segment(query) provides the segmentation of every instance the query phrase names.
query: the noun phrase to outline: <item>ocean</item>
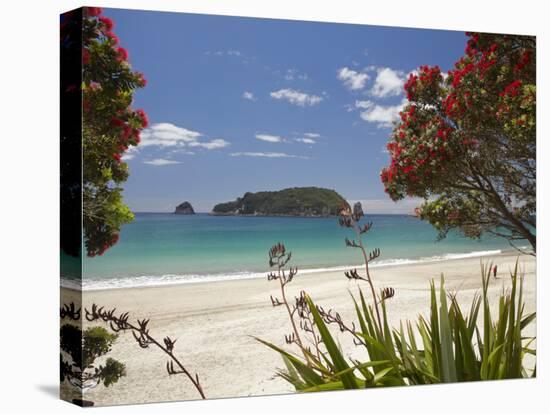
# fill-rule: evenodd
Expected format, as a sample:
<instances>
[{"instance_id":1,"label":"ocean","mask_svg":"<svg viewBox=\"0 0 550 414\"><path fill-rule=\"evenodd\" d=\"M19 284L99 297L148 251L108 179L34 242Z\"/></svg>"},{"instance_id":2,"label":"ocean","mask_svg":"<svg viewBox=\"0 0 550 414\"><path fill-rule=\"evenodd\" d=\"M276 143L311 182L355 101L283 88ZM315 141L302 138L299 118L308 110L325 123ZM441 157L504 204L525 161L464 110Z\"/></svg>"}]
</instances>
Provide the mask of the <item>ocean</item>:
<instances>
[{"instance_id":1,"label":"ocean","mask_svg":"<svg viewBox=\"0 0 550 414\"><path fill-rule=\"evenodd\" d=\"M87 290L144 286L262 277L268 272L268 250L274 243L281 242L292 252L292 265L298 267L302 273L320 272L329 269L344 269L362 263L359 251L345 246L344 237L353 237L353 230L339 227L336 218L256 217L212 216L206 214L182 215L163 213L136 213L134 221L122 228L119 242L101 257L83 258L82 289ZM381 256L371 265L378 266L488 255L510 249L506 240L494 237L486 237L481 240L472 240L453 233L441 241L437 241L437 233L429 224L411 216L401 215L369 215L364 221L373 221L373 227L364 237L364 242L369 250L380 248ZM62 284L74 287L75 281L68 275L62 275Z\"/></svg>"}]
</instances>

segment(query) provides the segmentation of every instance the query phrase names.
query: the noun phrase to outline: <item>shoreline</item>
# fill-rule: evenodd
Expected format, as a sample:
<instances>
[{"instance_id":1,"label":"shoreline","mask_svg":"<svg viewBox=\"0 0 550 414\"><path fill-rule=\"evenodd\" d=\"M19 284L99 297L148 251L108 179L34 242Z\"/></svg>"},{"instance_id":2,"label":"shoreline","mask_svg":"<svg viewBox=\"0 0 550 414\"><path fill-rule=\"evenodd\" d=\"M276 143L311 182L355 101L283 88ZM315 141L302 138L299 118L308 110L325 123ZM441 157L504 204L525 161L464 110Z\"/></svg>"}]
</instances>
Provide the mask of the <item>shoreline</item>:
<instances>
[{"instance_id":1,"label":"shoreline","mask_svg":"<svg viewBox=\"0 0 550 414\"><path fill-rule=\"evenodd\" d=\"M100 287L90 286L83 286L68 278L61 278L61 287L68 289L80 291L103 291L123 289L148 288L177 286L188 284L216 283L230 281L259 279L264 278L269 271L267 267L262 271L247 271L225 272L196 274L139 275L100 279L92 279L94 284ZM445 262L470 258L482 258L497 255L519 255L520 253L513 249L495 249L493 250L481 250L464 253L448 253L438 256L434 256L414 258L400 258L375 261L369 266L373 269L435 263ZM343 271L355 267L361 267L362 263L339 265L320 267L309 267L299 268L301 274L316 274Z\"/></svg>"},{"instance_id":2,"label":"shoreline","mask_svg":"<svg viewBox=\"0 0 550 414\"><path fill-rule=\"evenodd\" d=\"M177 340L175 351L191 373L198 373L208 398L217 398L294 393L293 388L281 378L275 376L277 370L285 367L278 354L255 341L254 336L288 349L283 337L289 330L288 316L282 307L272 307L269 295L279 296L278 285L263 278L215 282L191 283L168 286L128 288L77 292L69 289L60 290L63 303L75 302L87 309L94 303L109 309L117 308L116 313L129 312L131 321L138 319L150 319L150 332L158 341L167 336ZM457 292L457 299L464 310L468 310L473 296L481 290L480 261L497 263L499 271L498 279L491 278L489 292L495 312L498 305L494 299L510 286L509 270L514 268L517 256L525 275L524 290L525 312L536 311L536 259L532 256L509 252L489 256L457 259L436 262L380 267L372 271L376 288L391 287L395 289L395 295L388 304L388 315L391 326L398 327L401 320L414 318L429 311L429 282L433 279L439 287L439 276L444 273L447 290ZM140 349L130 332L121 332L109 355L127 365L127 375L111 387L99 386L86 393L86 397L101 405L197 399L197 393L182 376L168 376L165 369L166 359L163 353L154 348ZM341 270L310 274L299 273L287 287L287 296L293 298L303 289L314 299L315 303L338 312L344 320L355 322L356 318L350 293L356 294L359 287L368 292L361 283L347 280ZM355 347L348 337L332 326L332 330L348 358L365 359L364 349ZM534 323L525 334L534 335L537 327ZM84 321L84 328L99 325ZM63 393L70 392L66 383L62 388Z\"/></svg>"}]
</instances>

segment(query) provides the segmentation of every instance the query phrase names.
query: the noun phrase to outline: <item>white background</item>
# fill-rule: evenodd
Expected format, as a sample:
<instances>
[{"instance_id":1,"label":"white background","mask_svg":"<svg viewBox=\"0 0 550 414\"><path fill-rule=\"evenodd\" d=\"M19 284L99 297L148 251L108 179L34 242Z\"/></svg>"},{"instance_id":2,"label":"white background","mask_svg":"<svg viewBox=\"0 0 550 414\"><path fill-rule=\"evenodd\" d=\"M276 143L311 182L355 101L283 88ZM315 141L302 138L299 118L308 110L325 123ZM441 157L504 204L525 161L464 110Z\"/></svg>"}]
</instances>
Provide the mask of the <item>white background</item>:
<instances>
[{"instance_id":1,"label":"white background","mask_svg":"<svg viewBox=\"0 0 550 414\"><path fill-rule=\"evenodd\" d=\"M59 241L58 164L59 160L58 93L58 13L83 5L69 0L42 1L4 0L1 7L0 110L0 179L0 278L0 403L2 412L69 413L80 409L57 399L58 366L58 251ZM550 278L547 253L548 171L548 103L550 70L548 16L544 1L442 1L344 1L228 0L222 1L200 0L110 0L88 5L278 18L479 31L509 32L538 35L538 197L538 379L526 380L416 387L274 397L242 398L201 402L171 403L102 408L100 412L119 413L139 413L298 412L331 412L335 411L370 412L477 413L488 409L492 412L548 412L550 383L548 374Z\"/></svg>"}]
</instances>

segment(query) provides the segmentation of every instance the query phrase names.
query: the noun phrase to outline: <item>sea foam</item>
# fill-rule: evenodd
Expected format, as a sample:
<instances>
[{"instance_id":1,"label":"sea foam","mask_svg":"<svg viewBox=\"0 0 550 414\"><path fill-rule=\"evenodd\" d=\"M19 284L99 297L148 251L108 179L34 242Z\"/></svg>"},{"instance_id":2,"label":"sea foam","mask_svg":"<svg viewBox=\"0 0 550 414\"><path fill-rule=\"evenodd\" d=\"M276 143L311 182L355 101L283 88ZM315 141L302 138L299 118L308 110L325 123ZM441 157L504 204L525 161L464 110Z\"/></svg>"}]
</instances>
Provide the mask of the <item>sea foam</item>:
<instances>
[{"instance_id":1,"label":"sea foam","mask_svg":"<svg viewBox=\"0 0 550 414\"><path fill-rule=\"evenodd\" d=\"M143 287L153 287L175 285L191 283L218 282L222 281L264 278L268 272L255 272L244 271L240 272L203 274L180 274L146 275L105 278L84 278L81 284L79 280L61 278L61 286L72 289L81 289L86 291ZM502 250L484 250L465 253L452 253L436 256L423 257L415 259L389 259L376 261L371 264L371 268L417 264L488 256L502 253ZM355 264L317 268L300 268L300 274L310 274L342 271L362 265L357 263Z\"/></svg>"}]
</instances>

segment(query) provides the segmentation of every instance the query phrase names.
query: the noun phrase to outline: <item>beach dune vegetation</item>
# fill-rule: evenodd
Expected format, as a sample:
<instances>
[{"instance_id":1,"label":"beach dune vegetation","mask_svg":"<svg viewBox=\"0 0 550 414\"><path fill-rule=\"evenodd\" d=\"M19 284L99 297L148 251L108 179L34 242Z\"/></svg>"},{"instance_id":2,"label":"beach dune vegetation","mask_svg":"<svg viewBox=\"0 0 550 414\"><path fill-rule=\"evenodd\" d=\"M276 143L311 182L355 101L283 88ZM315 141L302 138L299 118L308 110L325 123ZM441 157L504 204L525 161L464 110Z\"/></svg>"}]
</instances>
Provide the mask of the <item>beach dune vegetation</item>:
<instances>
[{"instance_id":1,"label":"beach dune vegetation","mask_svg":"<svg viewBox=\"0 0 550 414\"><path fill-rule=\"evenodd\" d=\"M340 225L354 230L355 238L345 240L346 246L360 250L365 264L365 271L354 269L345 272L346 278L367 284L367 296L360 287L357 296L351 296L357 319L351 322L345 321L338 312L318 306L307 293L302 291L291 308L285 294L282 302L272 299L273 307L286 304L292 324L292 334L285 338L287 344L299 348L298 353L258 338L257 340L280 354L286 367L276 373L292 384L297 391L306 392L375 387L442 383L536 377L536 365L530 370L525 363L525 356L537 354L532 346L536 338L526 336L524 329L536 319L536 313L526 314L523 299L523 278L519 273L517 264L511 275L511 290L502 292L498 299L498 310L496 315L492 313L489 286L491 278L491 266L481 265L481 294L476 294L466 314L460 307L455 294L447 291L443 274L438 289L431 281L429 317L420 316L414 321L402 321L399 327L391 327L388 318L389 307L387 303L396 293L390 286L377 291L369 264L381 254L377 248L368 254L361 236L371 230L372 224L358 224L364 214L358 202L353 209L345 206L340 211ZM366 361L355 360L345 356L330 328L335 325L342 334L351 336L355 345L364 348L368 356ZM270 249L270 266L273 251L283 251L279 244ZM292 267L292 278L298 274L298 269ZM276 274L270 273L269 280L277 279ZM290 257L292 253L284 251L285 257ZM297 333L296 325L300 327L302 333Z\"/></svg>"},{"instance_id":2,"label":"beach dune vegetation","mask_svg":"<svg viewBox=\"0 0 550 414\"><path fill-rule=\"evenodd\" d=\"M116 333L109 333L104 327L92 327L82 330L80 326L70 323L66 323L61 326L60 335L60 346L61 350L60 361L60 376L61 382L66 381L81 393L102 384L107 387L117 383L120 378L126 375L126 369L125 364L109 356L102 364L96 361L110 352L118 337ZM61 309L61 320L68 319L72 321L79 321L81 311L75 307L74 302L69 305L64 305ZM92 406L93 402L79 398L72 401L76 404L84 406Z\"/></svg>"}]
</instances>

